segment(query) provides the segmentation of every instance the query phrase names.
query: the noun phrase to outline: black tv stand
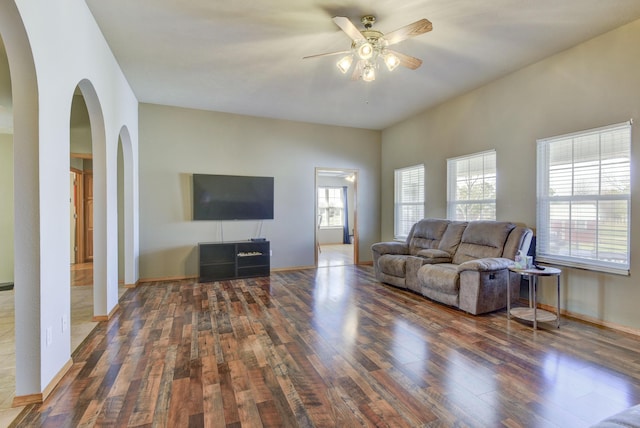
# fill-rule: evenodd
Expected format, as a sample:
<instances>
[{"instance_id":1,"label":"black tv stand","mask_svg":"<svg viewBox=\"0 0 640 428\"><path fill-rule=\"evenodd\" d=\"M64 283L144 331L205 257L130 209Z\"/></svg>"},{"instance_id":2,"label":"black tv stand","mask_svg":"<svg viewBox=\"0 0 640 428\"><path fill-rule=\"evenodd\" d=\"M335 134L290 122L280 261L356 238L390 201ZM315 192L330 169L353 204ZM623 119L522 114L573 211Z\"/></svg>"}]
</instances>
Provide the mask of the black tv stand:
<instances>
[{"instance_id":1,"label":"black tv stand","mask_svg":"<svg viewBox=\"0 0 640 428\"><path fill-rule=\"evenodd\" d=\"M259 241L249 241L198 243L199 263L199 282L208 282L241 278L270 276L270 242L265 240Z\"/></svg>"}]
</instances>

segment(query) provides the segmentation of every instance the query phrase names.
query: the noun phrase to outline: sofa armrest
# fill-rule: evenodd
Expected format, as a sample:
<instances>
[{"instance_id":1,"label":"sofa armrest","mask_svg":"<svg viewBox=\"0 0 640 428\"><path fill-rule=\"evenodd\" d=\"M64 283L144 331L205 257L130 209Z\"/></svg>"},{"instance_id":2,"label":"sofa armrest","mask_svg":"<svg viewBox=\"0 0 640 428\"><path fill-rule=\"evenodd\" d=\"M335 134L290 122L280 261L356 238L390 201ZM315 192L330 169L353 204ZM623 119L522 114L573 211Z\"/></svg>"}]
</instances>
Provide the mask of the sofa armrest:
<instances>
[{"instance_id":1,"label":"sofa armrest","mask_svg":"<svg viewBox=\"0 0 640 428\"><path fill-rule=\"evenodd\" d=\"M447 263L451 263L453 257L447 252L442 250L436 249L425 249L418 251L416 255L424 259L423 263L428 264Z\"/></svg>"},{"instance_id":2,"label":"sofa armrest","mask_svg":"<svg viewBox=\"0 0 640 428\"><path fill-rule=\"evenodd\" d=\"M373 252L381 255L386 254L409 255L409 248L407 244L403 242L382 242L373 244L371 248Z\"/></svg>"},{"instance_id":3,"label":"sofa armrest","mask_svg":"<svg viewBox=\"0 0 640 428\"><path fill-rule=\"evenodd\" d=\"M458 265L458 272L469 271L476 271L480 272L495 271L505 269L513 265L514 261L510 259L506 258L484 258L478 259L470 260Z\"/></svg>"},{"instance_id":4,"label":"sofa armrest","mask_svg":"<svg viewBox=\"0 0 640 428\"><path fill-rule=\"evenodd\" d=\"M377 279L383 282L384 274L383 276L382 270L379 264L379 261L381 257L388 254L395 255L410 255L409 247L406 243L402 242L391 241L389 242L384 242L376 243L371 246L373 257L373 262L375 274Z\"/></svg>"}]
</instances>

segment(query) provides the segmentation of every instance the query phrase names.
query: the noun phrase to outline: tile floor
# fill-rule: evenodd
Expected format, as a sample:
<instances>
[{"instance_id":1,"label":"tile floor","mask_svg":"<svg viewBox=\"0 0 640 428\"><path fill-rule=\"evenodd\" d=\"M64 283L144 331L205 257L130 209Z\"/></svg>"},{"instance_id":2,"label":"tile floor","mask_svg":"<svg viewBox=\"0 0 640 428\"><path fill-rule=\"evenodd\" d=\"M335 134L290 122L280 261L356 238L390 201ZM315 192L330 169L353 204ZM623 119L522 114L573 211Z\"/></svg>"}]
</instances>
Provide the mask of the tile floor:
<instances>
[{"instance_id":1,"label":"tile floor","mask_svg":"<svg viewBox=\"0 0 640 428\"><path fill-rule=\"evenodd\" d=\"M320 251L318 255L318 267L339 266L351 265L354 263L353 258L354 245L344 244L322 244L320 247Z\"/></svg>"}]
</instances>

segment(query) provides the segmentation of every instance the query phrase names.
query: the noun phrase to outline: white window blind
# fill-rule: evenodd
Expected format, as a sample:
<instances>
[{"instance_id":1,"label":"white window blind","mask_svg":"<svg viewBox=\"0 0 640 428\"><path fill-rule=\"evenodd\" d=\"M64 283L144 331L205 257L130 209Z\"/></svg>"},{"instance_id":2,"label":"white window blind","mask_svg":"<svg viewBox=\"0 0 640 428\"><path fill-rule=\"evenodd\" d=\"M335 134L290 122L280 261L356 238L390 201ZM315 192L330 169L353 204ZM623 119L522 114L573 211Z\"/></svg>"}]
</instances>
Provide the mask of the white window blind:
<instances>
[{"instance_id":1,"label":"white window blind","mask_svg":"<svg viewBox=\"0 0 640 428\"><path fill-rule=\"evenodd\" d=\"M464 156L447 159L447 217L452 220L496 220L496 150L491 150Z\"/></svg>"},{"instance_id":2,"label":"white window blind","mask_svg":"<svg viewBox=\"0 0 640 428\"><path fill-rule=\"evenodd\" d=\"M318 212L320 219L319 226L323 228L338 227L342 227L344 223L343 189L340 187L318 187Z\"/></svg>"},{"instance_id":3,"label":"white window blind","mask_svg":"<svg viewBox=\"0 0 640 428\"><path fill-rule=\"evenodd\" d=\"M394 227L394 234L396 239L406 239L413 225L424 217L424 164L395 170L395 204Z\"/></svg>"},{"instance_id":4,"label":"white window blind","mask_svg":"<svg viewBox=\"0 0 640 428\"><path fill-rule=\"evenodd\" d=\"M630 234L630 169L631 121L623 123L561 136L538 140L537 147L537 259L557 264L613 273L629 274Z\"/></svg>"}]
</instances>

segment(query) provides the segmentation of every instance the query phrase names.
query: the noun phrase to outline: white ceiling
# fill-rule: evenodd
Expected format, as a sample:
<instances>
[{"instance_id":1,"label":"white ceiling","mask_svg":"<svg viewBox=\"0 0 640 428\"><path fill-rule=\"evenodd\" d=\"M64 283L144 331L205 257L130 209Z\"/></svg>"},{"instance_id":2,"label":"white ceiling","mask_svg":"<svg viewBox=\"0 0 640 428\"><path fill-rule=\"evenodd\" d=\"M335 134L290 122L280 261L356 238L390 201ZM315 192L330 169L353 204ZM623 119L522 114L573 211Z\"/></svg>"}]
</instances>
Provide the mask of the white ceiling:
<instances>
[{"instance_id":1,"label":"white ceiling","mask_svg":"<svg viewBox=\"0 0 640 428\"><path fill-rule=\"evenodd\" d=\"M369 0L335 1L301 0L241 0L223 1L201 0L86 0L135 93L139 101L265 117L373 129L383 129L416 113L640 17L640 0ZM424 60L423 66L414 71L402 67L391 73L381 69L375 82L352 81L349 75L342 75L335 66L336 56L302 60L303 56L348 49L351 41L332 21L332 16L348 16L359 28L361 15L377 15L376 29L386 33L425 17L433 23L433 31L399 43L394 49Z\"/></svg>"}]
</instances>

